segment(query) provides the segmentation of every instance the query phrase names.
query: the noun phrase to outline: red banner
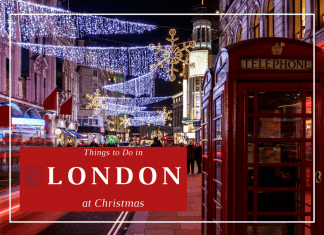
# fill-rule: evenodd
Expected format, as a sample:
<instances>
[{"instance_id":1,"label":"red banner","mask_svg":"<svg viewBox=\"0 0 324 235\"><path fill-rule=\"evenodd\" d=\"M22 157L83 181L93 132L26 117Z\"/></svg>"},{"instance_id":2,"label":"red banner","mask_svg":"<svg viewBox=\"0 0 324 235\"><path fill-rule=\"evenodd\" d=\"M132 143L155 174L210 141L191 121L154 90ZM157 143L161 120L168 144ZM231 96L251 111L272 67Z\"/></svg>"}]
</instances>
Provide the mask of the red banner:
<instances>
[{"instance_id":1,"label":"red banner","mask_svg":"<svg viewBox=\"0 0 324 235\"><path fill-rule=\"evenodd\" d=\"M47 110L52 110L56 111L57 107L57 88L55 88L53 92L44 100L44 109Z\"/></svg>"},{"instance_id":2,"label":"red banner","mask_svg":"<svg viewBox=\"0 0 324 235\"><path fill-rule=\"evenodd\" d=\"M187 211L187 205L186 148L146 148L142 147L114 148L93 148L89 147L73 148L27 147L22 147L20 157L20 211L27 211Z\"/></svg>"},{"instance_id":3,"label":"red banner","mask_svg":"<svg viewBox=\"0 0 324 235\"><path fill-rule=\"evenodd\" d=\"M71 115L72 115L72 99L73 97L72 96L60 106L60 114Z\"/></svg>"},{"instance_id":4,"label":"red banner","mask_svg":"<svg viewBox=\"0 0 324 235\"><path fill-rule=\"evenodd\" d=\"M9 128L9 123L10 125L9 120L10 120L9 117L9 113L11 106L0 106L0 127L5 128Z\"/></svg>"}]
</instances>

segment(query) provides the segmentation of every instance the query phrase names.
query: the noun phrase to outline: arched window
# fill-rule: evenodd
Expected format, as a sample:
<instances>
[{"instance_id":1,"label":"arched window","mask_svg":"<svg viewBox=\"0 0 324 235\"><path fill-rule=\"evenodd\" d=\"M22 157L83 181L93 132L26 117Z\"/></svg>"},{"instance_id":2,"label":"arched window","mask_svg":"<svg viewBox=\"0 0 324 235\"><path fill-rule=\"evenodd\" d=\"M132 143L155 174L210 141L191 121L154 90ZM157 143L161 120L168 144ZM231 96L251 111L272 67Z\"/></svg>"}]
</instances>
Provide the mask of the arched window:
<instances>
[{"instance_id":1,"label":"arched window","mask_svg":"<svg viewBox=\"0 0 324 235\"><path fill-rule=\"evenodd\" d=\"M293 17L293 38L298 39L300 39L304 37L305 31L306 16L304 15L296 15L294 16ZM293 0L292 6L293 10L293 13L305 13L305 0Z\"/></svg>"},{"instance_id":2,"label":"arched window","mask_svg":"<svg viewBox=\"0 0 324 235\"><path fill-rule=\"evenodd\" d=\"M234 37L232 35L230 39L230 44L233 44L234 42Z\"/></svg>"},{"instance_id":3,"label":"arched window","mask_svg":"<svg viewBox=\"0 0 324 235\"><path fill-rule=\"evenodd\" d=\"M260 36L260 27L259 22L260 24L259 19L259 15L254 15L253 18L253 28L254 38L259 38ZM258 14L259 13L259 9L258 8L255 12L255 14Z\"/></svg>"},{"instance_id":4,"label":"arched window","mask_svg":"<svg viewBox=\"0 0 324 235\"><path fill-rule=\"evenodd\" d=\"M324 27L324 2L321 0L316 0L315 7L316 11L315 9L316 14L315 12L316 22L316 29L319 30Z\"/></svg>"},{"instance_id":5,"label":"arched window","mask_svg":"<svg viewBox=\"0 0 324 235\"><path fill-rule=\"evenodd\" d=\"M237 41L238 42L239 42L243 40L242 35L242 28L241 26L238 32Z\"/></svg>"},{"instance_id":6,"label":"arched window","mask_svg":"<svg viewBox=\"0 0 324 235\"><path fill-rule=\"evenodd\" d=\"M271 15L267 16L267 25L268 37L274 37L274 15ZM273 0L269 0L267 6L267 13L269 13L273 14L274 12L274 7Z\"/></svg>"}]
</instances>

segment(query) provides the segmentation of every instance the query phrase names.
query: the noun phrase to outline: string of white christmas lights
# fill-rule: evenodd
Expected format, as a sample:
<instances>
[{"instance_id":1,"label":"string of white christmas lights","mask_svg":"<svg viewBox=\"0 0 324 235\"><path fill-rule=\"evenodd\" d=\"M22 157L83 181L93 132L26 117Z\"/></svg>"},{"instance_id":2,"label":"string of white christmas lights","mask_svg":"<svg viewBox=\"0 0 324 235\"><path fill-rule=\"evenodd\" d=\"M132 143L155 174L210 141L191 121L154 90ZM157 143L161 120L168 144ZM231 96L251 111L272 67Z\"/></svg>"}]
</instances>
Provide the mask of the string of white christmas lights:
<instances>
[{"instance_id":1,"label":"string of white christmas lights","mask_svg":"<svg viewBox=\"0 0 324 235\"><path fill-rule=\"evenodd\" d=\"M106 110L106 115L108 115L107 113L110 112L114 112L117 114L115 115L124 114L128 114L137 112L145 110L148 107L142 106L140 107L136 106L118 105L110 103L111 104L107 105L107 109L104 110Z\"/></svg>"},{"instance_id":2,"label":"string of white christmas lights","mask_svg":"<svg viewBox=\"0 0 324 235\"><path fill-rule=\"evenodd\" d=\"M137 98L139 97L134 98L126 97L127 98L119 97L109 97L105 99L105 100L108 106L109 104L107 103L112 103L124 105L142 106L145 105L159 102L173 97L171 96L166 96L164 97L145 97Z\"/></svg>"},{"instance_id":3,"label":"string of white christmas lights","mask_svg":"<svg viewBox=\"0 0 324 235\"><path fill-rule=\"evenodd\" d=\"M87 15L71 15L72 12L58 8L38 4L26 1L18 0L0 0L0 10L1 14L0 19L0 34L2 37L6 37L8 33L8 28L6 28L6 23L9 19L9 14L17 13L26 15L16 16L10 20L15 21L20 18L21 33L24 41L35 37L54 37L77 38L86 35L98 35L121 34L129 34L140 33L157 29L157 25L152 25L107 18L107 17ZM20 30L13 24L12 31L13 35ZM45 15L34 15L36 14L47 14Z\"/></svg>"},{"instance_id":4,"label":"string of white christmas lights","mask_svg":"<svg viewBox=\"0 0 324 235\"><path fill-rule=\"evenodd\" d=\"M13 43L19 46L37 54L42 54L48 56L52 56L69 60L77 63L83 65L95 68L109 70L113 69L114 71L134 76L139 76L147 74L153 74L149 66L154 63L161 55L149 50L147 46L141 47L87 47L46 45L27 43ZM157 71L157 77L168 81L168 71L169 67L167 65Z\"/></svg>"},{"instance_id":5,"label":"string of white christmas lights","mask_svg":"<svg viewBox=\"0 0 324 235\"><path fill-rule=\"evenodd\" d=\"M161 126L164 126L165 124L163 120L163 118L159 117L135 117L131 119L129 123L129 126L140 126L150 124Z\"/></svg>"},{"instance_id":6,"label":"string of white christmas lights","mask_svg":"<svg viewBox=\"0 0 324 235\"><path fill-rule=\"evenodd\" d=\"M142 76L132 79L123 83L119 83L110 85L106 85L102 87L110 91L118 92L124 94L128 94L133 95L137 97L144 95L148 95L151 96L153 95L154 79L154 73L151 72Z\"/></svg>"}]
</instances>

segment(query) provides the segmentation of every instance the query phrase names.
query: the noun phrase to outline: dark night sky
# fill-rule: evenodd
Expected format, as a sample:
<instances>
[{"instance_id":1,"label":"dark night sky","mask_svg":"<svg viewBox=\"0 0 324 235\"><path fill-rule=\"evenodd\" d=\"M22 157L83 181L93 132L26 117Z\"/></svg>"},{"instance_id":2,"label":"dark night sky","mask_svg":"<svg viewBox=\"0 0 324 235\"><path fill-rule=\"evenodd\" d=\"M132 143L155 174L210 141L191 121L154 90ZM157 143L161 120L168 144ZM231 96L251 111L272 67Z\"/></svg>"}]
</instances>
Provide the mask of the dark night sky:
<instances>
[{"instance_id":1,"label":"dark night sky","mask_svg":"<svg viewBox=\"0 0 324 235\"><path fill-rule=\"evenodd\" d=\"M150 16L140 15L118 15L118 13L192 13L191 8L193 6L202 3L198 0L176 1L169 0L159 1L150 0L134 1L119 0L115 1L95 0L69 0L70 11L84 13L116 13L116 15L106 16L110 18L117 18L117 19L144 23L158 25L158 29L150 32L146 32L142 34L120 35L99 36L89 38L96 43L92 46L146 46L151 43L158 44L160 41L161 45L170 43L164 39L170 36L168 32L170 28L176 28L177 32L176 36L180 38L177 42L181 42L191 40L192 26L192 16L184 16L156 15ZM182 91L182 85L178 83L179 79L174 82L166 82L160 79L157 79L156 84L156 96L174 95L176 93ZM215 4L216 1L208 0L210 1L204 1L205 4ZM67 9L67 0L62 3L62 8Z\"/></svg>"}]
</instances>

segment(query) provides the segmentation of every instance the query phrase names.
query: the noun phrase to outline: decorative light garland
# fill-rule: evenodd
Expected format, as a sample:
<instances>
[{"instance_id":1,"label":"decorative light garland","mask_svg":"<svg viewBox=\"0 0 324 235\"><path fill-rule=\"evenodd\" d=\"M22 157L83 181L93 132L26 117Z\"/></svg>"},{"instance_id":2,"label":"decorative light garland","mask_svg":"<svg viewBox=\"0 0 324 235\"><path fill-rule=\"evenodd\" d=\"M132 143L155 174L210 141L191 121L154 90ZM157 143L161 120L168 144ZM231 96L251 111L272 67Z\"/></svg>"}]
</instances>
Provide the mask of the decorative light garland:
<instances>
[{"instance_id":1,"label":"decorative light garland","mask_svg":"<svg viewBox=\"0 0 324 235\"><path fill-rule=\"evenodd\" d=\"M112 115L126 114L130 114L142 111L146 109L146 107L129 106L123 105L109 104L108 106L107 104L106 114L107 116Z\"/></svg>"},{"instance_id":2,"label":"decorative light garland","mask_svg":"<svg viewBox=\"0 0 324 235\"><path fill-rule=\"evenodd\" d=\"M20 0L0 0L0 10L1 14L0 19L0 34L2 37L6 37L7 33L5 21L11 13L25 14L29 15L19 15L20 21L21 32L23 40L30 39L36 37L56 37L73 38L73 39L87 35L96 35L125 34L143 33L145 31L149 31L157 29L157 26L153 25L118 20L100 16L96 16L79 14L75 15L73 12L57 8ZM14 24L11 30L13 36L19 29ZM3 14L7 9L7 15ZM36 14L47 14L45 15L34 15Z\"/></svg>"},{"instance_id":3,"label":"decorative light garland","mask_svg":"<svg viewBox=\"0 0 324 235\"><path fill-rule=\"evenodd\" d=\"M86 109L91 109L92 107L95 111L95 114L99 114L100 109L101 109L105 110L109 108L108 107L103 101L109 97L107 96L104 97L100 96L100 90L98 89L96 89L95 97L92 97L94 96L90 94L86 94L86 98L89 99L90 102L87 106L86 104Z\"/></svg>"},{"instance_id":4,"label":"decorative light garland","mask_svg":"<svg viewBox=\"0 0 324 235\"><path fill-rule=\"evenodd\" d=\"M69 60L85 66L106 70L114 69L116 72L136 76L140 76L153 73L150 69L151 64L155 63L155 59L159 58L162 54L157 54L149 50L149 46L139 47L87 47L46 45L27 43L13 43L19 46L37 54L41 54ZM169 67L167 66L159 69L156 74L158 78L166 80L168 79L168 71Z\"/></svg>"},{"instance_id":5,"label":"decorative light garland","mask_svg":"<svg viewBox=\"0 0 324 235\"><path fill-rule=\"evenodd\" d=\"M163 126L165 125L163 121L163 119L154 117L134 117L134 118L130 120L130 126L140 126L150 124L158 125L159 126Z\"/></svg>"},{"instance_id":6,"label":"decorative light garland","mask_svg":"<svg viewBox=\"0 0 324 235\"><path fill-rule=\"evenodd\" d=\"M130 80L123 83L119 83L110 85L108 85L102 87L110 91L118 92L124 94L128 94L133 95L137 97L144 95L146 95L153 96L154 78L154 73L152 72L147 74Z\"/></svg>"},{"instance_id":7,"label":"decorative light garland","mask_svg":"<svg viewBox=\"0 0 324 235\"><path fill-rule=\"evenodd\" d=\"M107 106L108 104L109 103L113 103L122 105L141 106L145 105L159 102L173 97L171 96L167 96L163 97L143 97L139 98L139 97L134 98L126 97L127 98L119 97L110 97L106 99L105 99Z\"/></svg>"},{"instance_id":8,"label":"decorative light garland","mask_svg":"<svg viewBox=\"0 0 324 235\"><path fill-rule=\"evenodd\" d=\"M126 114L123 115L125 116L118 118L120 119L120 123L119 124L123 126L124 126L125 129L126 127L131 125L131 119L133 118L127 118Z\"/></svg>"},{"instance_id":9,"label":"decorative light garland","mask_svg":"<svg viewBox=\"0 0 324 235\"><path fill-rule=\"evenodd\" d=\"M157 55L162 53L162 59L157 59L155 60L159 63L155 64L152 64L150 68L152 71L156 71L159 67L164 68L166 64L171 65L171 68L167 71L170 72L169 79L171 81L175 81L176 77L173 72L178 72L178 69L174 68L174 65L178 65L181 61L184 65L188 64L188 60L186 59L183 60L184 52L190 53L189 48L193 48L197 45L195 41L190 41L187 46L185 41L183 44L183 48L181 50L179 46L178 46L173 43L179 39L180 38L174 38L176 31L175 29L171 29L170 28L169 33L171 36L171 38L167 38L165 39L171 42L171 47L164 47L166 48L161 47L160 42L157 47L153 44L149 44L149 49L152 51L156 50Z\"/></svg>"},{"instance_id":10,"label":"decorative light garland","mask_svg":"<svg viewBox=\"0 0 324 235\"><path fill-rule=\"evenodd\" d=\"M165 105L162 110L157 110L157 113L160 114L163 119L163 120L165 124L167 120L170 120L171 122L172 118L170 115L172 112L172 110L170 110L168 111Z\"/></svg>"},{"instance_id":11,"label":"decorative light garland","mask_svg":"<svg viewBox=\"0 0 324 235\"><path fill-rule=\"evenodd\" d=\"M130 115L134 117L156 117L160 115L155 111L142 111L132 110L118 109L112 110L110 109L106 111L106 115L109 116L115 115L114 116L122 114L126 114Z\"/></svg>"}]
</instances>

